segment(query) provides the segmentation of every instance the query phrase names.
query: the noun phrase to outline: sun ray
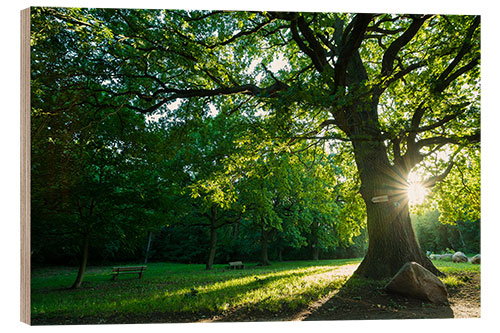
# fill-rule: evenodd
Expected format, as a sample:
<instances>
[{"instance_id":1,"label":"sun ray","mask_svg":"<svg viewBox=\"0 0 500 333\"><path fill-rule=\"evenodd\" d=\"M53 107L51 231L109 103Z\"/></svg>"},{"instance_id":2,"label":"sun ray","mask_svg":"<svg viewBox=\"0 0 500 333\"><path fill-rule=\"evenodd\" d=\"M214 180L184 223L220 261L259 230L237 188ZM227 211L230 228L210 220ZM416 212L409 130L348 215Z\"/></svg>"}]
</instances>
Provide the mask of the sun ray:
<instances>
[{"instance_id":1,"label":"sun ray","mask_svg":"<svg viewBox=\"0 0 500 333\"><path fill-rule=\"evenodd\" d=\"M414 182L410 182L407 191L410 205L419 205L423 203L427 194L428 189L424 187L422 183L417 181L412 181Z\"/></svg>"}]
</instances>

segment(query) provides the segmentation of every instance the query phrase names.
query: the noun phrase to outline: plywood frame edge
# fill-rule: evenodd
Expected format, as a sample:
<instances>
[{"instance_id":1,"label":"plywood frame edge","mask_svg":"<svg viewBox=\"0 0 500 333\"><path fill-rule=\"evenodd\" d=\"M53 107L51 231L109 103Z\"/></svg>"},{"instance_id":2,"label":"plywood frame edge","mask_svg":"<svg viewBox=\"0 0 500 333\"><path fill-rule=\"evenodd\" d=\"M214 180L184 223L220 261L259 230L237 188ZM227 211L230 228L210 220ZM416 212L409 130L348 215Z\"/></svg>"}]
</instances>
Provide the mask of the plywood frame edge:
<instances>
[{"instance_id":1,"label":"plywood frame edge","mask_svg":"<svg viewBox=\"0 0 500 333\"><path fill-rule=\"evenodd\" d=\"M21 88L20 101L20 123L21 127L20 132L20 178L21 182L20 195L20 218L21 222L20 229L21 242L20 275L20 321L31 325L31 236L30 232L31 228L31 200L30 196L31 190L31 179L30 175L31 163L31 133L30 112L31 108L30 97L30 77L31 73L30 64L30 16L31 10L28 8L21 11L20 62L20 72L21 76L20 81Z\"/></svg>"}]
</instances>

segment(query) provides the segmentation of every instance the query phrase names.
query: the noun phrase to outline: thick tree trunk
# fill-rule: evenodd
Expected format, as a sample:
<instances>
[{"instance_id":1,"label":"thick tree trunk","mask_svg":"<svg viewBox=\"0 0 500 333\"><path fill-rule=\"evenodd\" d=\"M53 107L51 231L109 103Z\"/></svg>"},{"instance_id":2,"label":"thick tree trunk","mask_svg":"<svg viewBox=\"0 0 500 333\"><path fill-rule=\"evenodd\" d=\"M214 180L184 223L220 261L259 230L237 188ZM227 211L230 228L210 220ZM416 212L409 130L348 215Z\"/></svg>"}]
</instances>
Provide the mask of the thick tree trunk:
<instances>
[{"instance_id":1,"label":"thick tree trunk","mask_svg":"<svg viewBox=\"0 0 500 333\"><path fill-rule=\"evenodd\" d=\"M398 206L394 206L398 202L391 201L384 203L374 204L365 200L367 206L368 222L369 244L367 254L358 268L355 274L374 279L382 279L392 277L406 262L417 262L435 274L441 274L426 256L419 246L416 239L411 223L407 204L401 204Z\"/></svg>"},{"instance_id":2,"label":"thick tree trunk","mask_svg":"<svg viewBox=\"0 0 500 333\"><path fill-rule=\"evenodd\" d=\"M76 289L80 287L82 283L83 279L86 269L88 258L89 242L90 236L90 232L87 232L84 236L84 237L81 249L81 254L79 270L77 276L77 277L71 288L72 289Z\"/></svg>"},{"instance_id":3,"label":"thick tree trunk","mask_svg":"<svg viewBox=\"0 0 500 333\"><path fill-rule=\"evenodd\" d=\"M268 258L268 247L269 231L262 227L261 238L261 253L260 264L265 266L270 265L270 262Z\"/></svg>"},{"instance_id":4,"label":"thick tree trunk","mask_svg":"<svg viewBox=\"0 0 500 333\"><path fill-rule=\"evenodd\" d=\"M417 262L435 274L441 274L423 252L417 242L411 223L409 213L407 191L407 173L397 169L389 164L382 144L364 143L358 142L355 146L356 159L361 179L361 193L366 204L369 245L367 254L354 274L374 279L383 279L392 277L406 262ZM382 198L382 202L374 203L372 198L387 196L387 201Z\"/></svg>"}]
</instances>

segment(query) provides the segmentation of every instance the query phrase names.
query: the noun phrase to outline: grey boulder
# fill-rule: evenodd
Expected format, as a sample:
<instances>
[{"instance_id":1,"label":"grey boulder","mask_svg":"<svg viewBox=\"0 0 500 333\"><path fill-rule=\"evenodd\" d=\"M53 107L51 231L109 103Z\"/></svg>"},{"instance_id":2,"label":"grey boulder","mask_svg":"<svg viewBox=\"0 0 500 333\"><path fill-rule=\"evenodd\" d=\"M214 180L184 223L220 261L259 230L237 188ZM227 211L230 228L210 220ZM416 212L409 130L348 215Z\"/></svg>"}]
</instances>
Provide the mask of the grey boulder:
<instances>
[{"instance_id":1,"label":"grey boulder","mask_svg":"<svg viewBox=\"0 0 500 333\"><path fill-rule=\"evenodd\" d=\"M388 283L385 287L387 291L412 297L439 304L443 304L448 302L448 295L446 287L438 277L428 270L416 262L409 262L404 265Z\"/></svg>"},{"instance_id":2,"label":"grey boulder","mask_svg":"<svg viewBox=\"0 0 500 333\"><path fill-rule=\"evenodd\" d=\"M456 252L452 257L452 261L456 263L467 262L468 262L468 257L462 252Z\"/></svg>"},{"instance_id":3,"label":"grey boulder","mask_svg":"<svg viewBox=\"0 0 500 333\"><path fill-rule=\"evenodd\" d=\"M480 264L481 262L481 258L480 254L478 254L474 256L470 259L470 262L473 264Z\"/></svg>"}]
</instances>

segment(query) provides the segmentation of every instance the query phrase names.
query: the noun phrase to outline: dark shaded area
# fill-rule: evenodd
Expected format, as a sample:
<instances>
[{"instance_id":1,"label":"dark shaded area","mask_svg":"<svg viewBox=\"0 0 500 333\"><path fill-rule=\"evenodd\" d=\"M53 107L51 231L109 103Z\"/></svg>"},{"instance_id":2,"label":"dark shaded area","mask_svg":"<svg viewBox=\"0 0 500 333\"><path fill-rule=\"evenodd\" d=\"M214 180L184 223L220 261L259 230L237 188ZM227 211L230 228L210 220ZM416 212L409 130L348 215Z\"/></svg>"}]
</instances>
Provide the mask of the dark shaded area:
<instances>
[{"instance_id":1,"label":"dark shaded area","mask_svg":"<svg viewBox=\"0 0 500 333\"><path fill-rule=\"evenodd\" d=\"M148 262L205 263L209 244L208 230L204 227L181 224L175 224L170 226L162 227L157 231L152 233ZM233 231L234 225L218 229L217 234L218 241L214 264L225 264L231 261L256 261L260 256L259 232L251 230L244 229L235 236ZM137 240L137 246L130 248L124 247L119 240L110 239L99 242L91 242L89 249L89 265L105 265L131 263L142 264L144 259L149 239L149 234L144 234ZM77 248L60 238L47 236L41 231L34 236L35 246L35 252L32 257L32 264L36 267L44 267L50 265L78 265L76 254ZM312 245L298 247L289 246L275 236L269 240L268 255L270 261L312 260ZM318 249L318 259L329 259L356 258L363 257L366 251L368 241L365 227L359 236L353 237L353 244L334 247L327 249Z\"/></svg>"},{"instance_id":2,"label":"dark shaded area","mask_svg":"<svg viewBox=\"0 0 500 333\"><path fill-rule=\"evenodd\" d=\"M351 277L335 296L334 296L322 306L308 316L305 320L351 320L374 319L417 319L440 318L454 318L454 314L449 304L443 305L437 305L417 299L386 292L383 287L387 281L375 281L369 280L359 277Z\"/></svg>"}]
</instances>

